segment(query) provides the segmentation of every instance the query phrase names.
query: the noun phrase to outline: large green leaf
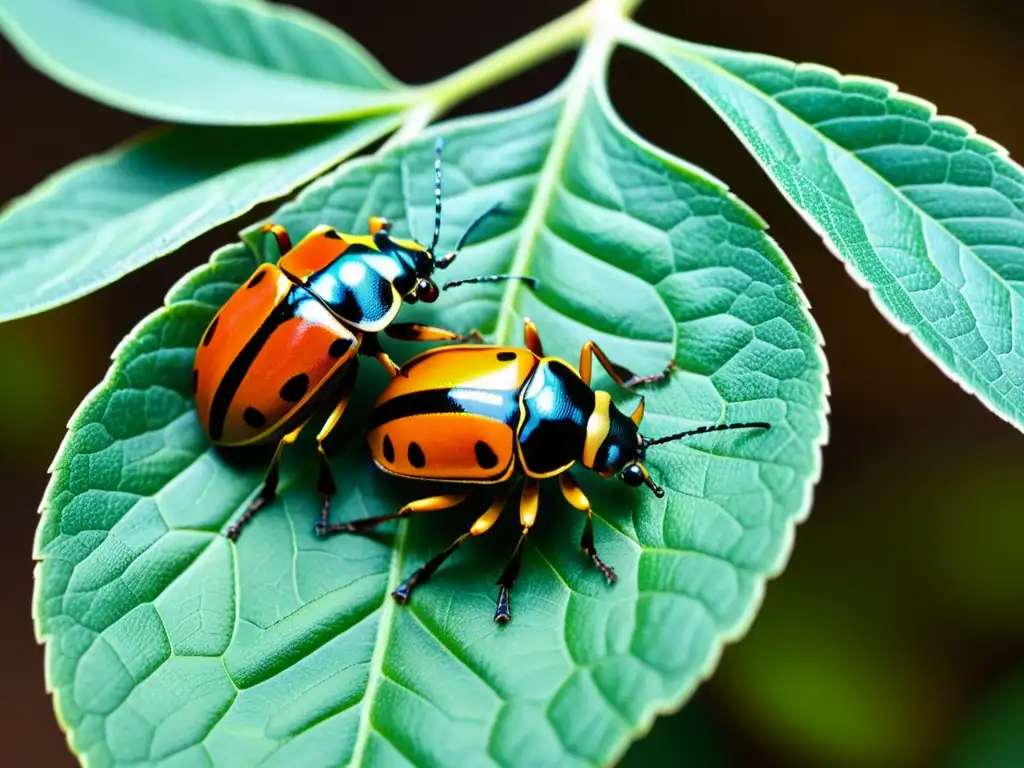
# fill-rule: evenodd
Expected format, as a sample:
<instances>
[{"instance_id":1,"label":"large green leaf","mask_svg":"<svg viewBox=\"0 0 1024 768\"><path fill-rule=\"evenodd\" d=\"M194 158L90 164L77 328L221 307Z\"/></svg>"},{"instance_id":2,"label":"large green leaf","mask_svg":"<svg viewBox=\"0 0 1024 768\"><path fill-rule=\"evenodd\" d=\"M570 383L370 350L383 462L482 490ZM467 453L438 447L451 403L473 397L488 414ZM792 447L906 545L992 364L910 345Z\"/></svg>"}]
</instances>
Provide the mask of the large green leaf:
<instances>
[{"instance_id":1,"label":"large green leaf","mask_svg":"<svg viewBox=\"0 0 1024 768\"><path fill-rule=\"evenodd\" d=\"M249 0L0 0L0 28L31 64L64 85L106 104L153 118L190 123L239 125L272 124L347 118L393 109L408 102L409 95L364 49L340 31L313 16L286 6Z\"/></svg>"},{"instance_id":2,"label":"large green leaf","mask_svg":"<svg viewBox=\"0 0 1024 768\"><path fill-rule=\"evenodd\" d=\"M194 349L209 319L258 262L244 245L227 246L173 289L164 308L147 319L121 344L107 378L78 410L54 467L37 538L37 628L47 645L47 677L71 744L93 767L138 762L298 765L582 765L610 763L664 711L675 709L714 668L723 644L743 634L760 602L766 579L784 567L797 522L807 515L825 433L825 367L817 334L788 262L764 233L762 221L704 173L649 147L619 121L600 89L577 75L572 86L518 110L445 124L445 246L476 213L498 200L504 206L444 277L514 269L543 280L536 294L515 284L470 286L405 314L518 344L525 314L537 321L549 352L573 360L587 337L597 339L614 359L643 373L658 371L672 358L680 368L667 383L648 390L645 431L655 435L720 420L766 420L770 431L718 433L650 452L649 463L667 496L578 473L597 511L597 547L620 576L611 588L578 549L583 517L547 491L513 596L514 621L503 628L493 622L497 578L515 540L515 513L508 513L491 534L468 544L403 608L387 596L399 581L464 530L472 518L458 513L421 517L381 537L316 538L315 463L309 434L287 452L278 501L258 515L235 546L220 534L258 489L263 465L231 465L205 443L189 394ZM385 214L407 229L400 161L407 160L416 233L428 234L432 203L432 135L325 176L273 217L298 234L325 220L348 231L364 231L367 214ZM437 486L400 482L371 468L360 433L384 374L365 363L331 463L341 486L331 514L337 520L387 512ZM615 399L630 406L636 397L616 390Z\"/></svg>"},{"instance_id":3,"label":"large green leaf","mask_svg":"<svg viewBox=\"0 0 1024 768\"><path fill-rule=\"evenodd\" d=\"M331 167L397 126L398 116L380 116L342 125L260 128L174 128L144 137L108 153L81 161L57 174L11 205L0 217L0 321L39 312L83 296L172 251L220 223L232 220L260 202L275 199Z\"/></svg>"},{"instance_id":4,"label":"large green leaf","mask_svg":"<svg viewBox=\"0 0 1024 768\"><path fill-rule=\"evenodd\" d=\"M698 92L741 139L796 209L816 227L858 281L867 286L882 312L948 374L1005 419L1024 429L1024 326L1014 320L1024 309L1024 172L1003 149L957 119L938 117L932 104L898 93L893 85L865 77L846 77L821 66L691 44L658 35L629 23L627 39L639 49L656 57Z\"/></svg>"}]
</instances>

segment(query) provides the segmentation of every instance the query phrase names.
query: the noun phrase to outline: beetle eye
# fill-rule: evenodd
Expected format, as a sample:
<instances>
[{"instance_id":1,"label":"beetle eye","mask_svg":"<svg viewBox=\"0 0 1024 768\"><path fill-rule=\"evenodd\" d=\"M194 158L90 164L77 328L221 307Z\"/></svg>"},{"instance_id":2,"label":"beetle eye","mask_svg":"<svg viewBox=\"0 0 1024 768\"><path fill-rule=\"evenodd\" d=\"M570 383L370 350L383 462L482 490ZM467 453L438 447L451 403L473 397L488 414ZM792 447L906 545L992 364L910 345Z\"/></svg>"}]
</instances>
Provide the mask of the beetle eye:
<instances>
[{"instance_id":1,"label":"beetle eye","mask_svg":"<svg viewBox=\"0 0 1024 768\"><path fill-rule=\"evenodd\" d=\"M623 481L629 486L634 487L638 487L643 484L645 479L643 471L639 465L635 463L631 463L624 468L621 475Z\"/></svg>"},{"instance_id":2,"label":"beetle eye","mask_svg":"<svg viewBox=\"0 0 1024 768\"><path fill-rule=\"evenodd\" d=\"M428 303L435 302L439 296L439 289L432 281L425 279L421 279L417 284L415 295L418 300Z\"/></svg>"}]
</instances>

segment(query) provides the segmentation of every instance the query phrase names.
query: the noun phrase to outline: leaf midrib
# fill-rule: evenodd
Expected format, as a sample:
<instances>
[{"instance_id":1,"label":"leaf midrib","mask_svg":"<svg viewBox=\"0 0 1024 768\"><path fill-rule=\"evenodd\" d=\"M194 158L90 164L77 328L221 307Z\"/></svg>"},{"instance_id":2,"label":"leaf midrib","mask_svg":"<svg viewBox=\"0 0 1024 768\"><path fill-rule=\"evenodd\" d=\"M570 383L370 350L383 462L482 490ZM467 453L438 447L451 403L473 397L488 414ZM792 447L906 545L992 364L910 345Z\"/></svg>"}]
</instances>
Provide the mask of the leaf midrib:
<instances>
[{"instance_id":1,"label":"leaf midrib","mask_svg":"<svg viewBox=\"0 0 1024 768\"><path fill-rule=\"evenodd\" d=\"M553 134L549 152L540 171L534 194L520 229L523 233L513 257L510 274L527 274L535 251L534 247L571 145L571 141L585 107L593 78L602 72L615 37L606 31L588 42L569 77L554 93L554 99L564 92L564 106ZM361 765L372 726L371 719L377 691L383 678L383 665L391 639L396 603L389 595L400 582L406 558L405 546L408 536L409 520L401 520L398 526L377 637L370 663L370 669L355 744L349 766ZM509 280L500 302L494 344L508 344L514 305L520 286L518 282Z\"/></svg>"}]
</instances>

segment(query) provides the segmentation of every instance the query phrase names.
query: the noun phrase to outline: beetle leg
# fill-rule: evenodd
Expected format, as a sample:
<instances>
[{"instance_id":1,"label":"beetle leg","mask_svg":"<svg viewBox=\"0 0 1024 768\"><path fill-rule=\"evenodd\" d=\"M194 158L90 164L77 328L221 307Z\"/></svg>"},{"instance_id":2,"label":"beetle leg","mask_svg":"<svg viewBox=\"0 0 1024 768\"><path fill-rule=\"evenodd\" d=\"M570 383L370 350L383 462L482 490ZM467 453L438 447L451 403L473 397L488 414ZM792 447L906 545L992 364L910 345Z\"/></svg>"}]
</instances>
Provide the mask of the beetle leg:
<instances>
[{"instance_id":1,"label":"beetle leg","mask_svg":"<svg viewBox=\"0 0 1024 768\"><path fill-rule=\"evenodd\" d=\"M400 375L405 375L402 370L383 349L375 335L365 334L360 349L360 353L365 355L374 357L388 373L393 379Z\"/></svg>"},{"instance_id":2,"label":"beetle leg","mask_svg":"<svg viewBox=\"0 0 1024 768\"><path fill-rule=\"evenodd\" d=\"M469 494L449 494L416 500L405 505L396 513L364 518L342 523L336 523L325 527L321 535L332 535L338 533L363 533L368 532L385 522L407 517L412 514L448 509L462 503L468 498Z\"/></svg>"},{"instance_id":3,"label":"beetle leg","mask_svg":"<svg viewBox=\"0 0 1024 768\"><path fill-rule=\"evenodd\" d=\"M279 478L279 468L282 452L284 447L294 442L307 422L302 423L291 432L282 437L278 444L265 476L263 484L259 493L238 520L227 529L226 535L231 541L236 541L244 525L261 509L272 502L276 496L276 489Z\"/></svg>"},{"instance_id":4,"label":"beetle leg","mask_svg":"<svg viewBox=\"0 0 1024 768\"><path fill-rule=\"evenodd\" d=\"M405 341L425 341L448 340L465 342L472 341L482 342L483 338L479 331L474 329L470 334L465 335L443 328L415 323L393 323L386 328L385 332L389 337Z\"/></svg>"},{"instance_id":5,"label":"beetle leg","mask_svg":"<svg viewBox=\"0 0 1024 768\"><path fill-rule=\"evenodd\" d=\"M613 584L617 578L614 569L604 563L597 553L594 543L593 515L589 501L575 480L566 471L558 476L559 487L566 501L572 506L586 514L587 518L581 539L580 546L605 576L609 584Z\"/></svg>"},{"instance_id":6,"label":"beetle leg","mask_svg":"<svg viewBox=\"0 0 1024 768\"><path fill-rule=\"evenodd\" d=\"M408 601L412 591L416 586L428 580L432 575L459 546L470 536L478 536L488 531L498 519L505 506L506 499L504 493L499 491L486 511L476 520L468 531L460 536L443 551L418 569L391 593L393 597L399 604L404 604Z\"/></svg>"},{"instance_id":7,"label":"beetle leg","mask_svg":"<svg viewBox=\"0 0 1024 768\"><path fill-rule=\"evenodd\" d=\"M526 537L536 518L539 496L539 481L535 478L527 477L522 492L520 502L520 522L522 526L522 534L509 561L497 582L500 587L497 607L495 612L494 621L498 623L506 623L511 621L509 593L512 588L520 570L523 545Z\"/></svg>"},{"instance_id":8,"label":"beetle leg","mask_svg":"<svg viewBox=\"0 0 1024 768\"><path fill-rule=\"evenodd\" d=\"M283 256L291 250L292 246L290 237L284 226L273 223L267 223L261 229L261 233L270 233L275 237L280 255Z\"/></svg>"},{"instance_id":9,"label":"beetle leg","mask_svg":"<svg viewBox=\"0 0 1024 768\"><path fill-rule=\"evenodd\" d=\"M530 318L524 318L524 344L530 351L539 357L544 357L543 348L537 327Z\"/></svg>"},{"instance_id":10,"label":"beetle leg","mask_svg":"<svg viewBox=\"0 0 1024 768\"><path fill-rule=\"evenodd\" d=\"M354 387L358 365L358 360L353 360L352 364L343 381L339 390L339 400L317 435L317 447L319 460L317 482L317 489L323 499L320 519L316 525L316 532L321 535L327 528L330 509L330 502L337 489L327 458L323 443L339 422L350 400Z\"/></svg>"},{"instance_id":11,"label":"beetle leg","mask_svg":"<svg viewBox=\"0 0 1024 768\"><path fill-rule=\"evenodd\" d=\"M671 360L662 372L647 376L639 376L623 366L613 363L594 341L589 340L582 346L579 370L582 380L589 385L591 380L593 358L595 357L619 387L632 388L640 384L653 383L667 378L676 365Z\"/></svg>"}]
</instances>

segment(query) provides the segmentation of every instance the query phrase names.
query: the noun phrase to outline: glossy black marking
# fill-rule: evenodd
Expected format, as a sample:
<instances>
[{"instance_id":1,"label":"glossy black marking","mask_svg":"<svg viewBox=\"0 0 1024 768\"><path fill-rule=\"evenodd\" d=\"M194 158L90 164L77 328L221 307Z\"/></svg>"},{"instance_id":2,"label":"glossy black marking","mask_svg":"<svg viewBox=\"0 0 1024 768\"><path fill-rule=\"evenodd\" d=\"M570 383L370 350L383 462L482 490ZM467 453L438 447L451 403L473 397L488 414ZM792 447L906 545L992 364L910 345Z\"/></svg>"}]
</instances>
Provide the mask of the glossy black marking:
<instances>
[{"instance_id":1,"label":"glossy black marking","mask_svg":"<svg viewBox=\"0 0 1024 768\"><path fill-rule=\"evenodd\" d=\"M378 250L361 244L349 244L345 249L342 256L309 277L305 286L326 304L335 315L351 323L375 322L384 318L392 308L394 301L391 283L367 265L364 277L355 284L350 284L342 280L342 268L356 257L366 254L378 255Z\"/></svg>"},{"instance_id":2,"label":"glossy black marking","mask_svg":"<svg viewBox=\"0 0 1024 768\"><path fill-rule=\"evenodd\" d=\"M637 437L638 429L628 416L622 413L612 403L609 413L610 424L608 434L597 451L595 456L593 469L602 472L606 471L617 472L629 462L637 457L639 445Z\"/></svg>"},{"instance_id":3,"label":"glossy black marking","mask_svg":"<svg viewBox=\"0 0 1024 768\"><path fill-rule=\"evenodd\" d=\"M206 332L203 339L202 344L204 347L208 346L211 342L217 327L219 320L219 314L213 320Z\"/></svg>"},{"instance_id":4,"label":"glossy black marking","mask_svg":"<svg viewBox=\"0 0 1024 768\"><path fill-rule=\"evenodd\" d=\"M324 237L328 239L339 240L343 239L337 231L333 229L327 229L323 234Z\"/></svg>"},{"instance_id":5,"label":"glossy black marking","mask_svg":"<svg viewBox=\"0 0 1024 768\"><path fill-rule=\"evenodd\" d=\"M383 456L388 463L393 463L395 459L395 453L394 446L389 436L386 435L383 440L382 449Z\"/></svg>"},{"instance_id":6,"label":"glossy black marking","mask_svg":"<svg viewBox=\"0 0 1024 768\"><path fill-rule=\"evenodd\" d=\"M415 415L454 413L470 413L490 418L514 427L518 420L519 407L517 390L507 391L485 390L462 390L455 388L427 390L405 394L387 401L376 407L372 412L367 429L371 430L396 420Z\"/></svg>"},{"instance_id":7,"label":"glossy black marking","mask_svg":"<svg viewBox=\"0 0 1024 768\"><path fill-rule=\"evenodd\" d=\"M198 369L194 369L192 379L192 388L193 394L197 393L198 389L198 378L199 376Z\"/></svg>"},{"instance_id":8,"label":"glossy black marking","mask_svg":"<svg viewBox=\"0 0 1024 768\"><path fill-rule=\"evenodd\" d=\"M524 463L531 471L542 474L554 471L581 458L586 436L586 423L595 406L594 392L566 365L555 360L538 366L528 386L523 400L526 414L519 436Z\"/></svg>"},{"instance_id":9,"label":"glossy black marking","mask_svg":"<svg viewBox=\"0 0 1024 768\"><path fill-rule=\"evenodd\" d=\"M291 402L298 402L303 398L307 391L310 383L309 376L303 372L290 378L280 390L280 396L284 401Z\"/></svg>"},{"instance_id":10,"label":"glossy black marking","mask_svg":"<svg viewBox=\"0 0 1024 768\"><path fill-rule=\"evenodd\" d=\"M352 340L347 338L336 338L331 344L328 351L328 354L335 359L340 358L348 352L352 345Z\"/></svg>"},{"instance_id":11,"label":"glossy black marking","mask_svg":"<svg viewBox=\"0 0 1024 768\"><path fill-rule=\"evenodd\" d=\"M498 457L490 446L485 441L478 441L474 447L475 456L479 466L484 469L492 469L498 464Z\"/></svg>"},{"instance_id":12,"label":"glossy black marking","mask_svg":"<svg viewBox=\"0 0 1024 768\"><path fill-rule=\"evenodd\" d=\"M211 404L209 426L211 439L216 441L221 438L228 409L246 374L272 334L284 323L294 317L300 302L305 300L316 301L314 297L304 290L295 286L268 316L239 352L225 373L215 393Z\"/></svg>"},{"instance_id":13,"label":"glossy black marking","mask_svg":"<svg viewBox=\"0 0 1024 768\"><path fill-rule=\"evenodd\" d=\"M243 415L243 421L254 429L260 429L265 425L266 421L265 415L257 409L252 407L247 407Z\"/></svg>"},{"instance_id":14,"label":"glossy black marking","mask_svg":"<svg viewBox=\"0 0 1024 768\"><path fill-rule=\"evenodd\" d=\"M421 447L415 442L411 442L408 448L407 455L410 464L415 468L420 469L424 467L426 463L426 458Z\"/></svg>"},{"instance_id":15,"label":"glossy black marking","mask_svg":"<svg viewBox=\"0 0 1024 768\"><path fill-rule=\"evenodd\" d=\"M497 360L504 362L515 360L517 356L516 352L512 351L503 351L497 353Z\"/></svg>"},{"instance_id":16,"label":"glossy black marking","mask_svg":"<svg viewBox=\"0 0 1024 768\"><path fill-rule=\"evenodd\" d=\"M267 274L267 270L259 270L253 275L249 281L246 286L247 289L251 289L261 282Z\"/></svg>"}]
</instances>

